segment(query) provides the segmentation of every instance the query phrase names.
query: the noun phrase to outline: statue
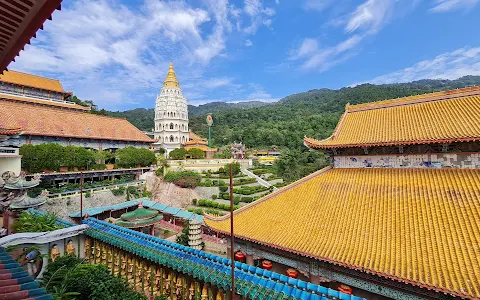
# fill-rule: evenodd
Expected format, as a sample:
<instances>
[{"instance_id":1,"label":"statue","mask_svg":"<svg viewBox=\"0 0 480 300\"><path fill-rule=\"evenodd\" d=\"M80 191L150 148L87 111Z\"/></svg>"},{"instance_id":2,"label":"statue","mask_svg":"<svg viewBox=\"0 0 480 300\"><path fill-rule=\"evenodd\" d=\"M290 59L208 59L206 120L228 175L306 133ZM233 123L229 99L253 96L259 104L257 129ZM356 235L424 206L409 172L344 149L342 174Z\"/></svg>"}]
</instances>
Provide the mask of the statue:
<instances>
[{"instance_id":1,"label":"statue","mask_svg":"<svg viewBox=\"0 0 480 300\"><path fill-rule=\"evenodd\" d=\"M75 246L72 240L70 240L67 242L66 249L66 253L67 255L71 255L75 256L76 255L75 250Z\"/></svg>"},{"instance_id":2,"label":"statue","mask_svg":"<svg viewBox=\"0 0 480 300\"><path fill-rule=\"evenodd\" d=\"M121 258L121 262L120 271L121 277L125 279L126 278L126 274L127 258L125 252L122 252Z\"/></svg>"},{"instance_id":3,"label":"statue","mask_svg":"<svg viewBox=\"0 0 480 300\"><path fill-rule=\"evenodd\" d=\"M107 256L107 252L106 245L104 244L102 244L101 249L101 254L102 252L101 259L101 263L105 265L107 264L107 259L106 261Z\"/></svg>"},{"instance_id":4,"label":"statue","mask_svg":"<svg viewBox=\"0 0 480 300\"><path fill-rule=\"evenodd\" d=\"M60 256L60 250L56 244L54 244L51 249L50 252L50 258L53 263L56 259L56 258Z\"/></svg>"},{"instance_id":5,"label":"statue","mask_svg":"<svg viewBox=\"0 0 480 300\"><path fill-rule=\"evenodd\" d=\"M86 260L89 260L91 256L92 251L90 242L90 238L88 238L86 237L84 241L84 245L85 257Z\"/></svg>"},{"instance_id":6,"label":"statue","mask_svg":"<svg viewBox=\"0 0 480 300\"><path fill-rule=\"evenodd\" d=\"M188 300L194 300L195 289L194 286L194 282L192 281L190 285L189 291Z\"/></svg>"},{"instance_id":7,"label":"statue","mask_svg":"<svg viewBox=\"0 0 480 300\"><path fill-rule=\"evenodd\" d=\"M236 140L233 144L232 142L231 149L232 157L236 159L242 159L244 158L244 154L246 149L244 145L240 142L241 143L237 143Z\"/></svg>"},{"instance_id":8,"label":"statue","mask_svg":"<svg viewBox=\"0 0 480 300\"><path fill-rule=\"evenodd\" d=\"M202 300L204 299L208 299L208 293L207 284L204 284L202 291L201 298Z\"/></svg>"}]
</instances>

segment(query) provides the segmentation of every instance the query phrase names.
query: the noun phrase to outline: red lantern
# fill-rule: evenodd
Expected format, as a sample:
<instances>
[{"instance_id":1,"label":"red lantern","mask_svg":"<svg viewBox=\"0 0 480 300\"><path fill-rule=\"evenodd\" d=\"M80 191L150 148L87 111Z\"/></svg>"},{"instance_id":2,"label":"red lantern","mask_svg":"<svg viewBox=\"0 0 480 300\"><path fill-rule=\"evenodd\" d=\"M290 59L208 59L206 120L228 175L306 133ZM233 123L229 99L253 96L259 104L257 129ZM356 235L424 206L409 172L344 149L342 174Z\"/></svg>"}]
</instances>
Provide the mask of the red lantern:
<instances>
[{"instance_id":1,"label":"red lantern","mask_svg":"<svg viewBox=\"0 0 480 300\"><path fill-rule=\"evenodd\" d=\"M263 269L269 270L272 269L273 266L271 261L267 260L263 260L261 265Z\"/></svg>"},{"instance_id":2,"label":"red lantern","mask_svg":"<svg viewBox=\"0 0 480 300\"><path fill-rule=\"evenodd\" d=\"M290 268L286 270L286 275L289 277L293 278L297 278L298 276L298 271L294 270L296 269Z\"/></svg>"},{"instance_id":3,"label":"red lantern","mask_svg":"<svg viewBox=\"0 0 480 300\"><path fill-rule=\"evenodd\" d=\"M235 253L235 259L236 261L245 262L246 258L245 254L244 254L240 251L239 251Z\"/></svg>"},{"instance_id":4,"label":"red lantern","mask_svg":"<svg viewBox=\"0 0 480 300\"><path fill-rule=\"evenodd\" d=\"M338 290L343 293L350 295L352 294L352 288L346 285L342 284L338 286Z\"/></svg>"}]
</instances>

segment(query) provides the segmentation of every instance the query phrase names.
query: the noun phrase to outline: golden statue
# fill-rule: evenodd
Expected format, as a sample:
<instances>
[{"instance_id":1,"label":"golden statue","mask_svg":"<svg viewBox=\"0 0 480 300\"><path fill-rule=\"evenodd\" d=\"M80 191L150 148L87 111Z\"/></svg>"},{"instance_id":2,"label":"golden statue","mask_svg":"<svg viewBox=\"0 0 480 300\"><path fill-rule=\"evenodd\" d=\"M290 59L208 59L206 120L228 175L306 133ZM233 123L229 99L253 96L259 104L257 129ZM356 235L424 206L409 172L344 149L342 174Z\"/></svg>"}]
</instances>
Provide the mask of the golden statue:
<instances>
[{"instance_id":1,"label":"golden statue","mask_svg":"<svg viewBox=\"0 0 480 300\"><path fill-rule=\"evenodd\" d=\"M221 290L218 290L216 297L216 300L223 300L223 294Z\"/></svg>"},{"instance_id":2,"label":"golden statue","mask_svg":"<svg viewBox=\"0 0 480 300\"><path fill-rule=\"evenodd\" d=\"M66 249L66 254L68 255L72 255L76 256L75 246L72 240L70 240L67 242Z\"/></svg>"},{"instance_id":3,"label":"golden statue","mask_svg":"<svg viewBox=\"0 0 480 300\"><path fill-rule=\"evenodd\" d=\"M157 295L157 294L161 288L161 280L162 276L161 273L161 269L158 267L157 267L154 274L155 278L154 285L154 294Z\"/></svg>"},{"instance_id":4,"label":"golden statue","mask_svg":"<svg viewBox=\"0 0 480 300\"><path fill-rule=\"evenodd\" d=\"M101 247L101 263L105 265L107 264L107 258L106 260L107 256L107 246L106 244L102 244Z\"/></svg>"},{"instance_id":5,"label":"golden statue","mask_svg":"<svg viewBox=\"0 0 480 300\"><path fill-rule=\"evenodd\" d=\"M136 286L137 288L141 288L142 287L143 275L142 265L140 259L137 259L136 262Z\"/></svg>"},{"instance_id":6,"label":"golden statue","mask_svg":"<svg viewBox=\"0 0 480 300\"><path fill-rule=\"evenodd\" d=\"M194 300L195 289L194 286L194 282L192 281L190 285L189 291L188 300Z\"/></svg>"},{"instance_id":7,"label":"golden statue","mask_svg":"<svg viewBox=\"0 0 480 300\"><path fill-rule=\"evenodd\" d=\"M54 245L53 245L50 251L50 258L53 263L56 259L56 258L60 256L60 250L56 244Z\"/></svg>"},{"instance_id":8,"label":"golden statue","mask_svg":"<svg viewBox=\"0 0 480 300\"><path fill-rule=\"evenodd\" d=\"M100 258L101 252L100 243L97 242L95 248L95 263L100 263Z\"/></svg>"},{"instance_id":9,"label":"golden statue","mask_svg":"<svg viewBox=\"0 0 480 300\"><path fill-rule=\"evenodd\" d=\"M84 243L85 258L86 260L90 260L91 254L91 247L90 238L85 238Z\"/></svg>"},{"instance_id":10,"label":"golden statue","mask_svg":"<svg viewBox=\"0 0 480 300\"><path fill-rule=\"evenodd\" d=\"M207 284L204 284L203 287L201 297L201 299L208 299L208 293Z\"/></svg>"},{"instance_id":11,"label":"golden statue","mask_svg":"<svg viewBox=\"0 0 480 300\"><path fill-rule=\"evenodd\" d=\"M127 279L131 285L134 281L133 280L134 276L133 272L134 266L134 262L132 258L130 257L128 257L127 262L128 267L127 272Z\"/></svg>"}]
</instances>

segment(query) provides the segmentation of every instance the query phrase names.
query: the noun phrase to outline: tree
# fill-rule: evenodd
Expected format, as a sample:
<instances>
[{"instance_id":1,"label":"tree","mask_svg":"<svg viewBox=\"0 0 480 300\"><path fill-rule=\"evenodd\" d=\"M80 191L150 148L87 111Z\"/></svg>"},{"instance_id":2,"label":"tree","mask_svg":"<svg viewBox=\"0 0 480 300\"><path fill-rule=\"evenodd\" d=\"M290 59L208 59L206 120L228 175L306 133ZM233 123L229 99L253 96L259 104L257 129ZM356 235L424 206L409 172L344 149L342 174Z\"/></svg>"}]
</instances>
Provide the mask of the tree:
<instances>
[{"instance_id":1,"label":"tree","mask_svg":"<svg viewBox=\"0 0 480 300\"><path fill-rule=\"evenodd\" d=\"M205 156L204 151L198 148L191 148L191 149L186 152L190 155L190 157L193 159L203 159Z\"/></svg>"},{"instance_id":2,"label":"tree","mask_svg":"<svg viewBox=\"0 0 480 300\"><path fill-rule=\"evenodd\" d=\"M119 149L115 152L117 165L125 168L141 166L148 166L155 162L156 158L155 154L151 151L147 149L142 148L126 147L128 148Z\"/></svg>"},{"instance_id":3,"label":"tree","mask_svg":"<svg viewBox=\"0 0 480 300\"><path fill-rule=\"evenodd\" d=\"M186 246L190 246L188 244L189 237L188 239L189 230L188 221L187 223L183 229L181 234L177 236L176 241L176 243Z\"/></svg>"},{"instance_id":4,"label":"tree","mask_svg":"<svg viewBox=\"0 0 480 300\"><path fill-rule=\"evenodd\" d=\"M181 160L185 159L186 151L184 148L177 148L179 149L175 149L169 153L169 158L172 159L177 160Z\"/></svg>"},{"instance_id":5,"label":"tree","mask_svg":"<svg viewBox=\"0 0 480 300\"><path fill-rule=\"evenodd\" d=\"M49 214L31 213L26 211L22 211L18 217L14 222L12 228L15 233L32 232L44 232L53 231L64 227L56 225L57 217L53 214Z\"/></svg>"}]
</instances>

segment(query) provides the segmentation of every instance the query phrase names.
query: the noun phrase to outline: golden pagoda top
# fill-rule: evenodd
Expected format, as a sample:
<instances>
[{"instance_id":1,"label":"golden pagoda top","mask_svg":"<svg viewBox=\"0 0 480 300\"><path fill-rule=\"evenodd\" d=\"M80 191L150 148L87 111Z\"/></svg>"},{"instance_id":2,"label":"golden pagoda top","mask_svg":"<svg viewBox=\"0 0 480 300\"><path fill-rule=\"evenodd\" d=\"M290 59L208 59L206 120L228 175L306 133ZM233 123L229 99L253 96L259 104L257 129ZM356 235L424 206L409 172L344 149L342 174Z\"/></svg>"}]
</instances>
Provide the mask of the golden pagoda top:
<instances>
[{"instance_id":1,"label":"golden pagoda top","mask_svg":"<svg viewBox=\"0 0 480 300\"><path fill-rule=\"evenodd\" d=\"M166 77L164 81L164 87L179 87L179 83L174 70L172 61L171 63L170 61L169 70Z\"/></svg>"}]
</instances>

